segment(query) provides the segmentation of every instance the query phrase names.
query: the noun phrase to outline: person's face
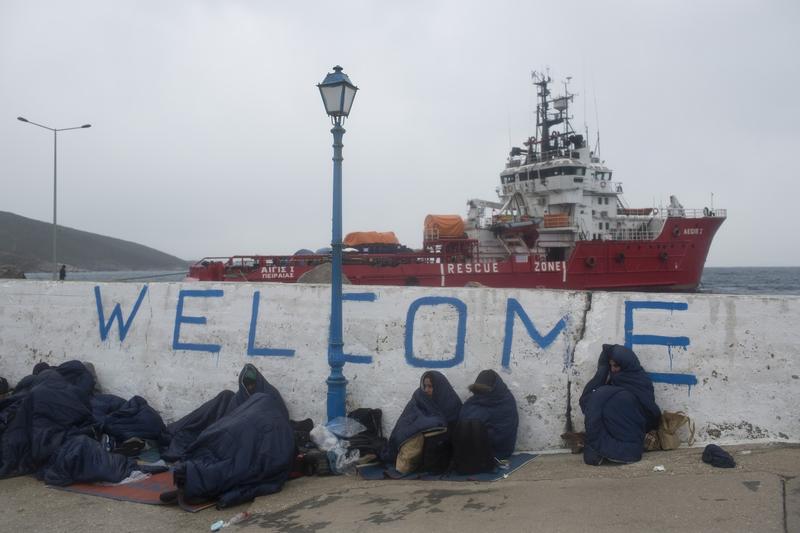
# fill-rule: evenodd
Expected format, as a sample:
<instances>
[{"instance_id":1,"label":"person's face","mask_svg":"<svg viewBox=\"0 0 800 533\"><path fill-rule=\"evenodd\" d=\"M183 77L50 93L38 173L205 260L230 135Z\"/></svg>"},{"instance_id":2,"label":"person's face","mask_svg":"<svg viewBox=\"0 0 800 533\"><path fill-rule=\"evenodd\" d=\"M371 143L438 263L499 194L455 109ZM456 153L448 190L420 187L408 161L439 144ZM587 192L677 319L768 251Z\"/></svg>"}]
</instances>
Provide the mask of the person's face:
<instances>
[{"instance_id":1,"label":"person's face","mask_svg":"<svg viewBox=\"0 0 800 533\"><path fill-rule=\"evenodd\" d=\"M433 393L433 385L431 380L428 376L423 379L423 387L422 387L424 394L429 395L427 396L432 397Z\"/></svg>"},{"instance_id":2,"label":"person's face","mask_svg":"<svg viewBox=\"0 0 800 533\"><path fill-rule=\"evenodd\" d=\"M611 359L609 361L610 370L612 374L615 374L621 371L621 367L620 366L615 360Z\"/></svg>"}]
</instances>

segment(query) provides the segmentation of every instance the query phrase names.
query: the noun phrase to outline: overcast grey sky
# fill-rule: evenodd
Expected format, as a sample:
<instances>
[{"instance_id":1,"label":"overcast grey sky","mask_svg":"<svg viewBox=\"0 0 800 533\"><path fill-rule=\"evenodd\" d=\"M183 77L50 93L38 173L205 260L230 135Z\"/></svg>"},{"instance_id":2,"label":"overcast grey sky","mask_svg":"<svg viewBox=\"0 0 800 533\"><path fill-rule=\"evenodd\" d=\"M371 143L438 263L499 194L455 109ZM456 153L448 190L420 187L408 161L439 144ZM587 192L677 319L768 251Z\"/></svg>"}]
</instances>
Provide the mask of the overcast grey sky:
<instances>
[{"instance_id":1,"label":"overcast grey sky","mask_svg":"<svg viewBox=\"0 0 800 533\"><path fill-rule=\"evenodd\" d=\"M59 134L59 224L133 241L188 259L246 253L291 253L300 248L318 248L330 242L332 152L330 126L315 85L338 63L360 88L344 136L344 232L360 230L393 231L409 246L420 246L426 214L465 214L467 198L493 199L509 148L533 132L535 91L530 82L530 71L549 67L555 80L570 75L576 96L576 125L601 130L601 155L625 187L627 203L633 207L659 205L674 193L687 208L713 204L729 213L711 248L707 266L800 266L795 216L800 188L792 160L800 145L800 58L800 3L796 1L433 1L375 2L153 1L69 1L0 0L0 209L44 221L52 221L52 133L17 121L17 115L58 128L91 123L93 128Z\"/></svg>"}]
</instances>

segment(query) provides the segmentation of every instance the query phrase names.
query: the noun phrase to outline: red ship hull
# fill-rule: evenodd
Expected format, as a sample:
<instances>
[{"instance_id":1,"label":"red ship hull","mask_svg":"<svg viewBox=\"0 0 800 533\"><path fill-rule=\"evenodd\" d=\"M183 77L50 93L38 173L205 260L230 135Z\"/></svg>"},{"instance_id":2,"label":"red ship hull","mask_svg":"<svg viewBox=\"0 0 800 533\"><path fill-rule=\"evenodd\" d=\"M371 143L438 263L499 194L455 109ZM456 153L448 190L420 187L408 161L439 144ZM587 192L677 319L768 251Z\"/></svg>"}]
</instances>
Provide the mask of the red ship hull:
<instances>
[{"instance_id":1,"label":"red ship hull","mask_svg":"<svg viewBox=\"0 0 800 533\"><path fill-rule=\"evenodd\" d=\"M513 255L502 261L484 262L465 257L460 260L442 253L384 254L344 253L343 272L353 285L412 285L438 287L462 287L474 283L497 288L538 288L584 290L620 290L693 291L697 289L712 239L725 218L709 216L700 218L671 217L667 219L659 236L652 240L609 240L577 241L571 254L563 261L545 261L534 255ZM201 281L295 282L305 273L330 260L328 255L304 256L241 256L223 260L205 259L190 268L189 279Z\"/></svg>"}]
</instances>

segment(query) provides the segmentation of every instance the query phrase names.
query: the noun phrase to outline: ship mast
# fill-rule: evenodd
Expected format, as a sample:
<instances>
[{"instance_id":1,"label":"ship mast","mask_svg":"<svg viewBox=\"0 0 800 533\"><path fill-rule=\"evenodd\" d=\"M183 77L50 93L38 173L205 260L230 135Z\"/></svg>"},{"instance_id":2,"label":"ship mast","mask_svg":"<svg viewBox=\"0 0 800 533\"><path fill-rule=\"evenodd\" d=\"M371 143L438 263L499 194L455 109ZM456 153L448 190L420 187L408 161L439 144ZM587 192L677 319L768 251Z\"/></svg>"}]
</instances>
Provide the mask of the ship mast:
<instances>
[{"instance_id":1,"label":"ship mast","mask_svg":"<svg viewBox=\"0 0 800 533\"><path fill-rule=\"evenodd\" d=\"M550 76L534 71L532 74L533 83L538 87L537 94L539 99L539 103L537 107L537 121L536 134L540 142L540 155L550 151L550 136L549 129L551 124L548 121L547 115L549 103L548 97L550 93L548 86L551 80Z\"/></svg>"},{"instance_id":2,"label":"ship mast","mask_svg":"<svg viewBox=\"0 0 800 533\"><path fill-rule=\"evenodd\" d=\"M566 148L568 141L567 136L572 132L569 122L568 103L574 96L568 92L569 77L564 87L565 94L553 100L549 98L551 94L548 85L552 81L549 75L533 71L532 76L533 82L537 87L537 94L539 101L537 108L537 135L539 140L540 150L539 157L546 160L549 154L559 148L559 144ZM566 121L566 132L551 131L552 128ZM550 103L556 108L556 113L550 113Z\"/></svg>"}]
</instances>

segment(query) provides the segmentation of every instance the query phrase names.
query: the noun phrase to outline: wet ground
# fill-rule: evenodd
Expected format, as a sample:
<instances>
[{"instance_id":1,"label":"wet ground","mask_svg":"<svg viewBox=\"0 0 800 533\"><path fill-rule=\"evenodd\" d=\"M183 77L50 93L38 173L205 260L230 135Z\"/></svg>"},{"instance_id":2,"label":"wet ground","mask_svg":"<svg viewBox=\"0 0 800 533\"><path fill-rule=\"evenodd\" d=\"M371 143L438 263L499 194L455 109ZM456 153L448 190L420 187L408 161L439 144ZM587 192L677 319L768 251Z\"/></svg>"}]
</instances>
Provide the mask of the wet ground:
<instances>
[{"instance_id":1,"label":"wet ground","mask_svg":"<svg viewBox=\"0 0 800 533\"><path fill-rule=\"evenodd\" d=\"M353 476L303 478L289 482L283 491L234 508L188 513L174 507L151 506L56 491L29 477L0 480L0 531L208 531L214 521L228 518L243 510L254 514L243 524L227 527L225 532L280 532L303 533L349 531L489 532L544 531L616 531L748 531L781 532L800 531L800 446L758 446L727 446L739 465L734 469L717 469L700 462L702 448L649 453L637 464L594 467L584 466L579 455L542 455L504 480L489 483L422 481L365 481ZM655 472L653 468L663 464L665 472Z\"/></svg>"}]
</instances>

